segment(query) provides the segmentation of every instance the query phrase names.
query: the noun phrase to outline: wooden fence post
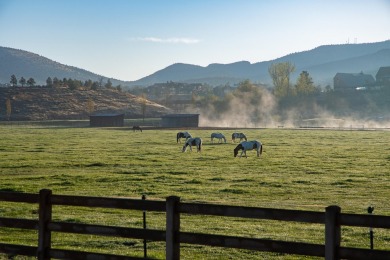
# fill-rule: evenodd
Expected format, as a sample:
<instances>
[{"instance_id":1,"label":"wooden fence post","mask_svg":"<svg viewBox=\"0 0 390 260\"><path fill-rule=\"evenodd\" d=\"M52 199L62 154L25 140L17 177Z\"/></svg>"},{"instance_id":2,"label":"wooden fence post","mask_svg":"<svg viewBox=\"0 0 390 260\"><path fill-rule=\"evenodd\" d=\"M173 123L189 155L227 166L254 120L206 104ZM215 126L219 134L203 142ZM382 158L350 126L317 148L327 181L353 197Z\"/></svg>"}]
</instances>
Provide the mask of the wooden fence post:
<instances>
[{"instance_id":1,"label":"wooden fence post","mask_svg":"<svg viewBox=\"0 0 390 260\"><path fill-rule=\"evenodd\" d=\"M39 195L39 220L38 243L37 259L42 260L50 259L49 252L51 245L51 233L49 229L48 230L48 225L51 221L52 215L52 208L51 199L52 191L47 189L41 189Z\"/></svg>"},{"instance_id":2,"label":"wooden fence post","mask_svg":"<svg viewBox=\"0 0 390 260\"><path fill-rule=\"evenodd\" d=\"M338 206L330 206L326 208L325 219L325 260L335 260L339 259L339 250L341 238L340 216L341 208Z\"/></svg>"},{"instance_id":3,"label":"wooden fence post","mask_svg":"<svg viewBox=\"0 0 390 260\"><path fill-rule=\"evenodd\" d=\"M144 258L147 258L147 241L145 238L143 241L144 254ZM143 229L145 230L147 229L146 220L146 212L147 211L143 210ZM146 195L142 195L142 200L145 201L146 199Z\"/></svg>"},{"instance_id":4,"label":"wooden fence post","mask_svg":"<svg viewBox=\"0 0 390 260\"><path fill-rule=\"evenodd\" d=\"M180 214L178 209L180 201L180 198L176 196L171 196L166 199L166 260L176 260L180 259L180 242L179 238L180 226Z\"/></svg>"}]
</instances>

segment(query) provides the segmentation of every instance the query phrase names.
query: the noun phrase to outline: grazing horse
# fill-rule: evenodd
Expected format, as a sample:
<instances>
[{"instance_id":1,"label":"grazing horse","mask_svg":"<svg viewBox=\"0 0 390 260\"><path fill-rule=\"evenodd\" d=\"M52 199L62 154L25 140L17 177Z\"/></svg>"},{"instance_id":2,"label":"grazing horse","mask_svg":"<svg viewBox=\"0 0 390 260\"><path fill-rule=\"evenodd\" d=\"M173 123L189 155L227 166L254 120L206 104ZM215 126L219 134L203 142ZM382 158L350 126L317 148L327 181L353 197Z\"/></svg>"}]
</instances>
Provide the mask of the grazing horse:
<instances>
[{"instance_id":1,"label":"grazing horse","mask_svg":"<svg viewBox=\"0 0 390 260\"><path fill-rule=\"evenodd\" d=\"M194 137L196 138L191 138L187 139L182 149L182 152L185 152L187 148L187 146L189 146L191 151L192 151L192 146L196 146L197 148L197 152L201 152L202 143L202 139L198 137Z\"/></svg>"},{"instance_id":2,"label":"grazing horse","mask_svg":"<svg viewBox=\"0 0 390 260\"><path fill-rule=\"evenodd\" d=\"M133 131L136 132L134 131L138 131L142 132L142 130L140 126L133 126Z\"/></svg>"},{"instance_id":3,"label":"grazing horse","mask_svg":"<svg viewBox=\"0 0 390 260\"><path fill-rule=\"evenodd\" d=\"M191 134L190 134L187 132L178 132L177 135L177 143L178 143L180 142L181 144L181 138L185 138L187 140L188 138L192 138Z\"/></svg>"},{"instance_id":4,"label":"grazing horse","mask_svg":"<svg viewBox=\"0 0 390 260\"><path fill-rule=\"evenodd\" d=\"M212 133L211 136L211 141L213 144L213 139L215 138L219 139L218 142L218 143L222 142L222 138L226 144L226 139L224 135L220 133Z\"/></svg>"},{"instance_id":5,"label":"grazing horse","mask_svg":"<svg viewBox=\"0 0 390 260\"><path fill-rule=\"evenodd\" d=\"M254 141L244 141L237 146L234 150L234 157L237 157L238 151L241 150L242 150L240 157L242 157L243 152L244 153L246 158L247 158L246 151L256 149L257 153L257 157L261 157L260 156L262 153L263 147L262 143L256 140Z\"/></svg>"},{"instance_id":6,"label":"grazing horse","mask_svg":"<svg viewBox=\"0 0 390 260\"><path fill-rule=\"evenodd\" d=\"M241 142L243 138L246 142L247 140L247 139L245 135L246 134L240 133L233 133L232 136L232 141L235 142L235 138L236 139L240 138L240 142Z\"/></svg>"}]
</instances>

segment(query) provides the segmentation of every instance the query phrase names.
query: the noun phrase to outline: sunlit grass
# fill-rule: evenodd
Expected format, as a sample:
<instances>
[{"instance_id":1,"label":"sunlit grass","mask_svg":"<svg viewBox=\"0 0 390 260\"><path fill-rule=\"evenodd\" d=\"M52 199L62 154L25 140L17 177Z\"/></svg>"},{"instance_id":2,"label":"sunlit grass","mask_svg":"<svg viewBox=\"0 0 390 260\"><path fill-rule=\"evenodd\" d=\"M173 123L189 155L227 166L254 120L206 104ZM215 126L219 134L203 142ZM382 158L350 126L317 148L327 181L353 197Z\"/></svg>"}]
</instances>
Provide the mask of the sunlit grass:
<instances>
[{"instance_id":1,"label":"sunlit grass","mask_svg":"<svg viewBox=\"0 0 390 260\"><path fill-rule=\"evenodd\" d=\"M176 144L176 130L148 130L141 133L124 128L40 128L34 127L0 126L0 191L10 191L38 193L40 189L51 189L54 194L111 197L123 197L140 198L144 194L150 199L164 200L168 195L180 196L182 201L192 201L245 206L322 211L329 205L339 205L343 212L365 214L368 206L373 204L375 214L390 215L390 147L390 131L382 131L291 130L287 129L241 129L250 140L259 139L264 145L264 152L259 159L253 151L248 151L248 158L233 158L233 150L237 143L211 144L210 137L212 130L190 130L192 135L202 137L204 144L202 152L181 152L182 144ZM212 217L184 216L182 222L182 230L189 231L319 243L323 243L324 235L323 226L285 222ZM142 212L68 207L55 207L53 218L62 221L136 227L141 227ZM142 256L142 241L95 237L91 237L88 243L72 234L53 235L54 245L63 248L81 248L122 254L133 249ZM302 259L302 257L239 250L187 245L183 245L181 254L184 259L238 259ZM347 227L343 232L342 245L369 248L368 229ZM35 206L0 202L0 216L15 216L33 219L37 217ZM21 231L0 229L0 242L35 243L35 233L19 239ZM390 250L390 231L378 230L375 237L375 248ZM148 212L148 227L164 230L165 214ZM149 244L151 256L164 258L164 243L154 243ZM229 137L234 130L217 130Z\"/></svg>"}]
</instances>

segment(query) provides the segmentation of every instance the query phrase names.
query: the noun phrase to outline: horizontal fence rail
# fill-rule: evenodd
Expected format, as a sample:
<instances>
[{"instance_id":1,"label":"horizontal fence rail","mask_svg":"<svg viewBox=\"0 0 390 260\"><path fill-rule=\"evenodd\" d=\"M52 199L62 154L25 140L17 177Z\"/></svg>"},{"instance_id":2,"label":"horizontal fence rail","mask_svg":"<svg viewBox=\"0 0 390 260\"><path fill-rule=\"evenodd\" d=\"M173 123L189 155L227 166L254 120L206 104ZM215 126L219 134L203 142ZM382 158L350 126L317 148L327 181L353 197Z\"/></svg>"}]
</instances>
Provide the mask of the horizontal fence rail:
<instances>
[{"instance_id":1,"label":"horizontal fence rail","mask_svg":"<svg viewBox=\"0 0 390 260\"><path fill-rule=\"evenodd\" d=\"M244 249L260 251L321 257L328 259L390 259L390 251L342 247L340 246L341 236L341 226L348 226L378 228L390 229L390 216L343 214L338 206L330 206L321 212L236 206L192 203L181 203L179 197L172 196L163 201L156 201L141 199L112 198L56 195L52 195L51 191L46 189L37 194L6 192L0 192L0 201L19 203L31 203L39 205L39 216L37 220L0 217L0 227L37 230L38 234L37 246L29 246L0 243L0 252L12 256L17 255L34 256L41 259L148 259L145 253L143 258L99 253L57 249L51 247L51 232L82 234L140 239L151 241L166 241L166 259L180 259L180 243L209 246ZM192 215L217 216L253 219L261 219L320 224L325 224L325 245L297 242L292 242L255 238L187 232L180 232L180 222L181 214ZM161 212L166 212L166 230L158 230L141 228L134 228L76 223L58 222L52 220L53 205L122 209Z\"/></svg>"},{"instance_id":2,"label":"horizontal fence rail","mask_svg":"<svg viewBox=\"0 0 390 260\"><path fill-rule=\"evenodd\" d=\"M93 197L73 196L55 195L51 195L51 201L53 205L73 206L94 207L113 208L118 209L122 209L143 210L165 212L166 210L164 201L155 201L134 199L112 198Z\"/></svg>"}]
</instances>

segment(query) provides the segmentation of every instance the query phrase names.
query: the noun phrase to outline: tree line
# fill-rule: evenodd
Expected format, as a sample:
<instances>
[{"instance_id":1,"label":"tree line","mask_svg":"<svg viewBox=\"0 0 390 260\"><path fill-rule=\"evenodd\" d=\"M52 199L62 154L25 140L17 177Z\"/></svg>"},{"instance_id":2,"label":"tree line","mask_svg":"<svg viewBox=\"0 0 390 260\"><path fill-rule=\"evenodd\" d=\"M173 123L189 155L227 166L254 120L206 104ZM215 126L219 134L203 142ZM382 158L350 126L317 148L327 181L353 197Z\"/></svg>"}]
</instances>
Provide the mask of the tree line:
<instances>
[{"instance_id":1,"label":"tree line","mask_svg":"<svg viewBox=\"0 0 390 260\"><path fill-rule=\"evenodd\" d=\"M19 81L17 79L15 75L11 75L11 79L10 82L12 86L17 86L18 82L23 88L26 85L30 86L34 86L36 83L34 79L32 78L30 78L27 80L23 77L20 78Z\"/></svg>"},{"instance_id":2,"label":"tree line","mask_svg":"<svg viewBox=\"0 0 390 260\"><path fill-rule=\"evenodd\" d=\"M103 77L98 80L100 81L92 81L91 79L84 81L68 78L59 79L56 77L48 77L46 80L46 87L52 87L56 88L63 87L68 88L72 90L82 89L87 89L96 90L104 88L111 89L115 89L119 91L123 90L122 89L122 85L118 85L114 87L110 79L105 82ZM29 78L27 81L23 76L18 80L15 75L11 75L10 84L15 87L18 86L23 86L21 87L27 86L31 87L36 86L36 82L35 82L34 78Z\"/></svg>"},{"instance_id":3,"label":"tree line","mask_svg":"<svg viewBox=\"0 0 390 260\"><path fill-rule=\"evenodd\" d=\"M196 110L203 114L207 114L210 119L221 120L232 118L238 121L242 118L250 119L250 121L256 125L268 125L273 122L278 122L282 123L292 122L300 124L306 119L328 116L332 116L341 118L348 117L361 119L362 118L377 120L382 115L390 112L390 88L386 88L374 91L356 91L353 93L345 92L335 92L328 86L322 88L314 83L312 78L307 71L302 71L294 84L289 77L295 70L295 66L288 62L271 64L268 71L273 83L273 87L253 83L248 80L242 81L237 87L223 96L211 95L195 97L193 105Z\"/></svg>"}]
</instances>

